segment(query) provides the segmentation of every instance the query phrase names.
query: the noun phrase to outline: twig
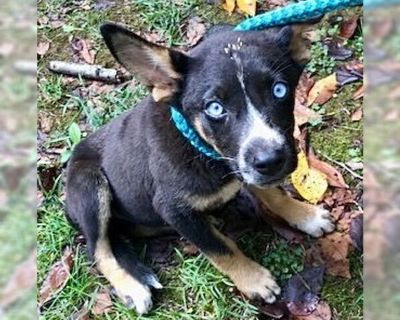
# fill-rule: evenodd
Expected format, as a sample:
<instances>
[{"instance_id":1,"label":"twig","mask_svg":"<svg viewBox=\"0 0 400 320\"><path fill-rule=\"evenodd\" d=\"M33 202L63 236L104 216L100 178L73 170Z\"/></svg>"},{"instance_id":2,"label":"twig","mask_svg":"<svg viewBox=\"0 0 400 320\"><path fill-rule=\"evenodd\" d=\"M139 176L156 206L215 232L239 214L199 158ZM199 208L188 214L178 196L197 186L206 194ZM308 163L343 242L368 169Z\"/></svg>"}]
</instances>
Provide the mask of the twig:
<instances>
[{"instance_id":1,"label":"twig","mask_svg":"<svg viewBox=\"0 0 400 320\"><path fill-rule=\"evenodd\" d=\"M358 174L351 169L343 163L335 160L330 157L326 155L321 153L322 156L328 160L338 165L347 171L356 178L363 180L363 177Z\"/></svg>"},{"instance_id":2,"label":"twig","mask_svg":"<svg viewBox=\"0 0 400 320\"><path fill-rule=\"evenodd\" d=\"M36 62L28 61L18 61L14 63L13 68L18 72L23 74L32 75L36 75L37 71L37 66Z\"/></svg>"},{"instance_id":3,"label":"twig","mask_svg":"<svg viewBox=\"0 0 400 320\"><path fill-rule=\"evenodd\" d=\"M48 66L48 69L52 71L57 73L71 75L69 76L82 77L88 79L107 82L120 82L127 79L125 76L125 78L115 69L104 68L98 65L80 64L61 61L51 61Z\"/></svg>"}]
</instances>

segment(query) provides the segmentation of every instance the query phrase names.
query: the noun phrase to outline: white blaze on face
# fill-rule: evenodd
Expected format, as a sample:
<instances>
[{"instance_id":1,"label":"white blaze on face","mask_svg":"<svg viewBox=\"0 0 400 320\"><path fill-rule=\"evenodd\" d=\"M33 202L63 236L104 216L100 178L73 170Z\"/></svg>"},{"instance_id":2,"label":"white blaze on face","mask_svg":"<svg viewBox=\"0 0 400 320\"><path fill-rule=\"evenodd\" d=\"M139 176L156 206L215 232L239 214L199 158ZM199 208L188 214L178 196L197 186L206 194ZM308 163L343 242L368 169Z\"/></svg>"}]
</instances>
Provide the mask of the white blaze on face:
<instances>
[{"instance_id":1,"label":"white blaze on face","mask_svg":"<svg viewBox=\"0 0 400 320\"><path fill-rule=\"evenodd\" d=\"M254 176L256 173L246 162L244 156L249 145L253 141L256 139L261 139L265 140L266 144L276 148L283 145L285 142L285 138L280 132L269 125L265 120L262 115L255 107L252 103L245 88L243 66L237 52L232 52L231 58L235 61L237 68L237 77L243 91L245 97L247 110L247 119L245 129L242 135L242 138L240 142L240 147L238 155L238 160L239 168L244 179L249 183L256 183Z\"/></svg>"}]
</instances>

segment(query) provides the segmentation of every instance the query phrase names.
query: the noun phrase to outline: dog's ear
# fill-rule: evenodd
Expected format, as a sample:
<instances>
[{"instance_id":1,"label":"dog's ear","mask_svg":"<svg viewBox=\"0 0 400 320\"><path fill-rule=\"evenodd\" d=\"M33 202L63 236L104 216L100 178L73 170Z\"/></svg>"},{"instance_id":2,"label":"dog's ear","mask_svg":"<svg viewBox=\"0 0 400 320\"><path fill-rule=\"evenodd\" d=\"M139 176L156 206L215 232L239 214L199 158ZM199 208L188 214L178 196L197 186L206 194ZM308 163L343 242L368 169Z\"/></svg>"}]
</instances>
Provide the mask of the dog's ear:
<instances>
[{"instance_id":1,"label":"dog's ear","mask_svg":"<svg viewBox=\"0 0 400 320\"><path fill-rule=\"evenodd\" d=\"M311 21L313 22L294 25L286 26L280 29L276 36L281 45L288 48L294 61L298 62L301 66L305 66L310 59L311 55L310 50L311 42L307 34L314 29L316 24L320 20Z\"/></svg>"},{"instance_id":2,"label":"dog's ear","mask_svg":"<svg viewBox=\"0 0 400 320\"><path fill-rule=\"evenodd\" d=\"M141 82L150 88L155 101L167 101L178 91L179 81L182 77L181 73L188 58L182 53L160 46L151 43L138 36L124 27L111 23L106 23L101 26L100 30L107 46L117 61L129 71L137 75Z\"/></svg>"}]
</instances>

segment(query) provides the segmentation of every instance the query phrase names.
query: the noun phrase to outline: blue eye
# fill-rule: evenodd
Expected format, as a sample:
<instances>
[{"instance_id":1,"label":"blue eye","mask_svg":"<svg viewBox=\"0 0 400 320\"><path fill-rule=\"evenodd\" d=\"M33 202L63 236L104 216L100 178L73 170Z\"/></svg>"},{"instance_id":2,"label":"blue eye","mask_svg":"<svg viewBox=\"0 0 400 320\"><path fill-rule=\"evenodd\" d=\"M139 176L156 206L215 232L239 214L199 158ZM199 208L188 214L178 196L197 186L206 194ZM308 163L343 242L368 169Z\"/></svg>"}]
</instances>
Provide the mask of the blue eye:
<instances>
[{"instance_id":1,"label":"blue eye","mask_svg":"<svg viewBox=\"0 0 400 320\"><path fill-rule=\"evenodd\" d=\"M219 103L215 101L213 101L208 104L205 110L205 113L209 116L213 118L218 119L225 115L226 112L225 111L224 107Z\"/></svg>"},{"instance_id":2,"label":"blue eye","mask_svg":"<svg viewBox=\"0 0 400 320\"><path fill-rule=\"evenodd\" d=\"M278 82L274 84L273 87L272 92L273 90L273 94L276 98L281 99L285 97L288 91L288 88L286 84L282 82Z\"/></svg>"}]
</instances>

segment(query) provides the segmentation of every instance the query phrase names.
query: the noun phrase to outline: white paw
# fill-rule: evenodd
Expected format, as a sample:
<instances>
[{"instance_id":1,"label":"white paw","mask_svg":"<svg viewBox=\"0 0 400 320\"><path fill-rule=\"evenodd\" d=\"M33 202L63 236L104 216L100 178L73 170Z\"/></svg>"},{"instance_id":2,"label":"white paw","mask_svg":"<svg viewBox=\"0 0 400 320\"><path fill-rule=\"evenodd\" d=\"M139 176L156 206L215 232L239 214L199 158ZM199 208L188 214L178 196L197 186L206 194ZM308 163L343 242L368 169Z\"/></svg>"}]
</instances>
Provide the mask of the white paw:
<instances>
[{"instance_id":1,"label":"white paw","mask_svg":"<svg viewBox=\"0 0 400 320\"><path fill-rule=\"evenodd\" d=\"M320 207L315 207L316 209L313 215L309 216L306 220L296 226L300 230L314 237L319 237L326 233L330 233L335 229L335 225L332 221L329 211Z\"/></svg>"},{"instance_id":2,"label":"white paw","mask_svg":"<svg viewBox=\"0 0 400 320\"><path fill-rule=\"evenodd\" d=\"M153 275L148 275L145 279L147 284L143 284L130 277L131 276L125 278L125 281L120 281L117 286L113 288L115 293L123 302L128 308L135 308L138 314L144 314L150 311L153 305L152 300L152 296L150 288L151 287L158 289L162 289L163 287L156 277Z\"/></svg>"},{"instance_id":3,"label":"white paw","mask_svg":"<svg viewBox=\"0 0 400 320\"><path fill-rule=\"evenodd\" d=\"M114 291L116 295L120 298L127 308L131 309L135 308L138 314L142 314L146 313L150 311L153 305L152 300L152 295L149 287L142 285L140 286L136 285L135 287L129 288L115 288L114 286Z\"/></svg>"}]
</instances>

